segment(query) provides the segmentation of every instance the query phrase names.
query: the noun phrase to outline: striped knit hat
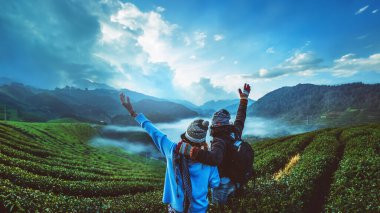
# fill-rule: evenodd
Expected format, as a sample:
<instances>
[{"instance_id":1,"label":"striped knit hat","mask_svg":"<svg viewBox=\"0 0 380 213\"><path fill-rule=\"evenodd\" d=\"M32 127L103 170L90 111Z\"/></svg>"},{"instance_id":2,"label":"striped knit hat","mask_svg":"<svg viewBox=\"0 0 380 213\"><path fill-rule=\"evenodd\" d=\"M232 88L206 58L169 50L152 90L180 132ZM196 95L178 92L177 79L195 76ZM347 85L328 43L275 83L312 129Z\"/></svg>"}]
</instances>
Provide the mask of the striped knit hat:
<instances>
[{"instance_id":1,"label":"striped knit hat","mask_svg":"<svg viewBox=\"0 0 380 213\"><path fill-rule=\"evenodd\" d=\"M185 137L190 141L196 143L201 143L206 141L206 135L208 130L209 122L205 120L199 119L194 121L189 125L185 134Z\"/></svg>"},{"instance_id":2,"label":"striped knit hat","mask_svg":"<svg viewBox=\"0 0 380 213\"><path fill-rule=\"evenodd\" d=\"M231 117L229 112L227 110L223 109L220 110L214 113L212 119L212 123L211 127L218 127L228 125L230 125L230 121Z\"/></svg>"}]
</instances>

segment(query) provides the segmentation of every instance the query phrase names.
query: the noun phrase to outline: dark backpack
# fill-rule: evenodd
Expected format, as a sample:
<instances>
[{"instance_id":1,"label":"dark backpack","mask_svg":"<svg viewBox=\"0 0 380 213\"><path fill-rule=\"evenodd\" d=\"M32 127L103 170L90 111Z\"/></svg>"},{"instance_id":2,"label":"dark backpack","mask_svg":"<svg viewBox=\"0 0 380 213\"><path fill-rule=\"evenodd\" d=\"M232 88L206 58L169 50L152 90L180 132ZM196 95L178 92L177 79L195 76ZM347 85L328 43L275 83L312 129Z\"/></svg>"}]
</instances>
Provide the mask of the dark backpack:
<instances>
[{"instance_id":1,"label":"dark backpack","mask_svg":"<svg viewBox=\"0 0 380 213\"><path fill-rule=\"evenodd\" d=\"M241 140L236 140L233 144L229 144L227 151L229 159L228 158L229 170L229 176L234 183L239 183L243 187L254 175L253 163L254 161L254 152L250 144L240 139Z\"/></svg>"}]
</instances>

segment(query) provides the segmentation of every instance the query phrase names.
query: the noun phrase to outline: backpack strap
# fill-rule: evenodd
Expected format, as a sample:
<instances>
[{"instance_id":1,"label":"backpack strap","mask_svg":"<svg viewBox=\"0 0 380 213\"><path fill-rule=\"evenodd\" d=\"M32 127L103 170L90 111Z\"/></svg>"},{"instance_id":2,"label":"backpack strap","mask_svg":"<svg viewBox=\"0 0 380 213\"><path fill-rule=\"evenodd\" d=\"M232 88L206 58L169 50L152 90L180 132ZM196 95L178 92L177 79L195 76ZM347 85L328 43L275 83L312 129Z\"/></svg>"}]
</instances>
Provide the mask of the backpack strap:
<instances>
[{"instance_id":1,"label":"backpack strap","mask_svg":"<svg viewBox=\"0 0 380 213\"><path fill-rule=\"evenodd\" d=\"M233 129L235 137L235 142L237 140L241 140L242 133L240 129L234 126L234 129Z\"/></svg>"}]
</instances>

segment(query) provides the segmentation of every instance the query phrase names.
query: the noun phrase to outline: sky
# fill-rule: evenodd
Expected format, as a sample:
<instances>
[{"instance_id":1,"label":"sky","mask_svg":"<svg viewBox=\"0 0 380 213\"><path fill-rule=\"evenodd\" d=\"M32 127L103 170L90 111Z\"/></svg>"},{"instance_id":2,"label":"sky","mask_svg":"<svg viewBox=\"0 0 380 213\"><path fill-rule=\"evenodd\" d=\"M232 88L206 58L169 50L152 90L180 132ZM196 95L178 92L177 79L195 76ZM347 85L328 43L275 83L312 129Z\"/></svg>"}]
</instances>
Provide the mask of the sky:
<instances>
[{"instance_id":1,"label":"sky","mask_svg":"<svg viewBox=\"0 0 380 213\"><path fill-rule=\"evenodd\" d=\"M115 0L32 0L0 0L0 77L7 77L35 87L46 88L64 87L79 79L87 79L95 82L107 84L118 89L123 88L166 99L183 99L199 105L209 100L238 98L237 89L246 82L252 85L251 98L256 100L269 92L284 86L293 86L301 83L324 84L333 85L352 82L380 83L380 0L347 0L343 1L323 0L274 0L270 1L260 0L235 1L167 0L154 1L150 0L127 1Z\"/></svg>"}]
</instances>

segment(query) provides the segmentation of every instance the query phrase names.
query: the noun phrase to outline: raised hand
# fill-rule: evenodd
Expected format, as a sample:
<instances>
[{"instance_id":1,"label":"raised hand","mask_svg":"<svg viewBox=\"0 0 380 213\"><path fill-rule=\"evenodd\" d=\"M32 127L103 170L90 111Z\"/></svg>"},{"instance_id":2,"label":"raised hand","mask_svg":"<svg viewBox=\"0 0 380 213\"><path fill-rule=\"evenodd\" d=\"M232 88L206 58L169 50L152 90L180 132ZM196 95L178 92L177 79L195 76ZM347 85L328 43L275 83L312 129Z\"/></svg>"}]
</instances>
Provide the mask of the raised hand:
<instances>
[{"instance_id":1,"label":"raised hand","mask_svg":"<svg viewBox=\"0 0 380 213\"><path fill-rule=\"evenodd\" d=\"M124 93L120 93L120 100L122 104L128 111L132 117L136 117L137 115L137 114L134 110L129 98L129 96L127 96L127 100L126 102Z\"/></svg>"},{"instance_id":2,"label":"raised hand","mask_svg":"<svg viewBox=\"0 0 380 213\"><path fill-rule=\"evenodd\" d=\"M251 88L249 84L245 83L244 85L243 92L239 87L238 91L240 96L240 99L248 99L249 93L250 95Z\"/></svg>"}]
</instances>

